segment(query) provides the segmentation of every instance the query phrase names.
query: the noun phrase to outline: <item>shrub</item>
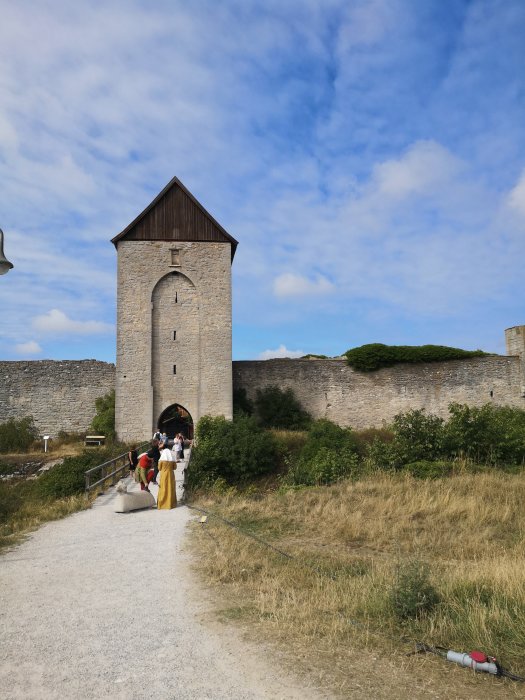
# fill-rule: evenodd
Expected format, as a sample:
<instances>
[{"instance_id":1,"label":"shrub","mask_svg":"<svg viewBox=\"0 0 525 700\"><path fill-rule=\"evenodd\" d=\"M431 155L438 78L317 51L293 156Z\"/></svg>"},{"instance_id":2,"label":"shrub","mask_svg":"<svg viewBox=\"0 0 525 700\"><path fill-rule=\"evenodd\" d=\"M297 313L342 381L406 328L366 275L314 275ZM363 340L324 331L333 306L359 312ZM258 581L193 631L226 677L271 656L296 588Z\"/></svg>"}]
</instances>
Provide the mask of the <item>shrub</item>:
<instances>
[{"instance_id":1,"label":"shrub","mask_svg":"<svg viewBox=\"0 0 525 700\"><path fill-rule=\"evenodd\" d=\"M254 411L254 407L253 403L247 396L246 389L242 388L240 389L235 389L233 392L233 411L234 415L244 414L245 415L252 415Z\"/></svg>"},{"instance_id":2,"label":"shrub","mask_svg":"<svg viewBox=\"0 0 525 700\"><path fill-rule=\"evenodd\" d=\"M273 428L295 430L301 430L307 428L311 421L309 414L303 409L300 403L295 396L294 392L290 388L283 390L276 386L270 386L263 389L257 389L255 403L256 414L260 424L266 428Z\"/></svg>"},{"instance_id":3,"label":"shrub","mask_svg":"<svg viewBox=\"0 0 525 700\"><path fill-rule=\"evenodd\" d=\"M297 486L311 486L331 484L357 473L359 469L359 459L355 451L329 449L319 452L314 459L305 459L301 458L293 462L282 481L284 485Z\"/></svg>"},{"instance_id":4,"label":"shrub","mask_svg":"<svg viewBox=\"0 0 525 700\"><path fill-rule=\"evenodd\" d=\"M197 425L195 446L192 453L191 467L188 471L188 485L192 487L211 483L220 478L230 484L244 481L274 471L277 464L277 452L275 440L272 435L261 428L253 417L238 415L231 422L222 417L203 416Z\"/></svg>"},{"instance_id":5,"label":"shrub","mask_svg":"<svg viewBox=\"0 0 525 700\"><path fill-rule=\"evenodd\" d=\"M398 565L396 573L396 579L390 592L390 603L395 616L401 620L417 619L430 612L440 601L440 596L430 581L430 571L428 565L418 560L410 560Z\"/></svg>"},{"instance_id":6,"label":"shrub","mask_svg":"<svg viewBox=\"0 0 525 700\"><path fill-rule=\"evenodd\" d=\"M445 450L445 435L443 419L433 415L427 415L423 408L396 415L391 427L395 437L392 441L399 467L406 463L423 459L429 460L436 459L442 456Z\"/></svg>"},{"instance_id":7,"label":"shrub","mask_svg":"<svg viewBox=\"0 0 525 700\"><path fill-rule=\"evenodd\" d=\"M32 444L38 437L38 433L33 421L32 417L28 416L17 420L12 418L0 425L0 453L15 452L22 452L27 451Z\"/></svg>"},{"instance_id":8,"label":"shrub","mask_svg":"<svg viewBox=\"0 0 525 700\"><path fill-rule=\"evenodd\" d=\"M353 453L357 452L356 442L354 436L354 434L350 428L344 428L326 419L320 419L312 423L308 431L305 444L300 455L301 459L311 460L317 457L320 451L333 449L341 451L345 450Z\"/></svg>"},{"instance_id":9,"label":"shrub","mask_svg":"<svg viewBox=\"0 0 525 700\"><path fill-rule=\"evenodd\" d=\"M388 367L400 363L420 363L464 359L489 355L481 350L470 351L444 346L433 345L413 346L390 346L379 343L373 343L354 348L345 352L348 364L358 371L365 372L374 371L383 367Z\"/></svg>"},{"instance_id":10,"label":"shrub","mask_svg":"<svg viewBox=\"0 0 525 700\"><path fill-rule=\"evenodd\" d=\"M109 442L115 439L115 391L113 390L102 397L97 398L95 402L96 409L96 413L89 428L97 434L104 435Z\"/></svg>"},{"instance_id":11,"label":"shrub","mask_svg":"<svg viewBox=\"0 0 525 700\"><path fill-rule=\"evenodd\" d=\"M362 457L367 455L372 444L377 441L381 443L391 443L394 438L394 433L388 428L368 428L357 431L353 431L353 436L358 454Z\"/></svg>"},{"instance_id":12,"label":"shrub","mask_svg":"<svg viewBox=\"0 0 525 700\"><path fill-rule=\"evenodd\" d=\"M450 418L446 427L447 448L451 455L463 454L477 461L487 463L508 462L518 464L525 462L525 411L521 409L498 406L487 404L481 407L471 407L454 403L449 406Z\"/></svg>"},{"instance_id":13,"label":"shrub","mask_svg":"<svg viewBox=\"0 0 525 700\"><path fill-rule=\"evenodd\" d=\"M85 471L110 459L114 456L112 451L104 450L84 451L81 455L66 458L63 462L42 475L35 484L36 491L41 497L56 498L68 497L82 492L85 488Z\"/></svg>"},{"instance_id":14,"label":"shrub","mask_svg":"<svg viewBox=\"0 0 525 700\"><path fill-rule=\"evenodd\" d=\"M300 454L307 440L307 432L305 431L277 430L275 429L271 431L277 446L277 449L280 455L285 455L290 459L299 457Z\"/></svg>"},{"instance_id":15,"label":"shrub","mask_svg":"<svg viewBox=\"0 0 525 700\"><path fill-rule=\"evenodd\" d=\"M306 436L306 440L298 458L292 459L292 463L288 472L284 479L284 483L292 485L310 485L329 484L351 475L357 472L359 461L354 433L348 428L343 428L325 419L321 419L312 424Z\"/></svg>"},{"instance_id":16,"label":"shrub","mask_svg":"<svg viewBox=\"0 0 525 700\"><path fill-rule=\"evenodd\" d=\"M404 465L423 460L433 460L441 458L446 454L446 437L443 420L433 415L426 415L424 409L419 409L396 415L390 428L392 437L389 443L381 439L375 439L365 449L368 461L375 467L383 469L401 469Z\"/></svg>"},{"instance_id":17,"label":"shrub","mask_svg":"<svg viewBox=\"0 0 525 700\"><path fill-rule=\"evenodd\" d=\"M450 475L453 470L453 466L452 462L442 461L421 460L403 465L403 470L409 473L416 478L428 479L429 478L439 478Z\"/></svg>"}]
</instances>

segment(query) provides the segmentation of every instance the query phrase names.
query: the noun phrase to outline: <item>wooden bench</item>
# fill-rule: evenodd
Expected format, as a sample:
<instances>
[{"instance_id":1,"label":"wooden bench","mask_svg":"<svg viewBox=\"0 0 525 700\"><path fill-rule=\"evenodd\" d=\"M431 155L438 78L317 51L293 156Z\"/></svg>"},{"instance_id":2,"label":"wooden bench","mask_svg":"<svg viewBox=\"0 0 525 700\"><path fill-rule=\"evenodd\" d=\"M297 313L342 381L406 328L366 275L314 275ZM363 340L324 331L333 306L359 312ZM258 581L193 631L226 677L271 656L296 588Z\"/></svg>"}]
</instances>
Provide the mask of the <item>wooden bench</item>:
<instances>
[{"instance_id":1,"label":"wooden bench","mask_svg":"<svg viewBox=\"0 0 525 700\"><path fill-rule=\"evenodd\" d=\"M91 446L100 446L105 444L105 436L100 436L86 435L85 438L85 445L86 447Z\"/></svg>"}]
</instances>

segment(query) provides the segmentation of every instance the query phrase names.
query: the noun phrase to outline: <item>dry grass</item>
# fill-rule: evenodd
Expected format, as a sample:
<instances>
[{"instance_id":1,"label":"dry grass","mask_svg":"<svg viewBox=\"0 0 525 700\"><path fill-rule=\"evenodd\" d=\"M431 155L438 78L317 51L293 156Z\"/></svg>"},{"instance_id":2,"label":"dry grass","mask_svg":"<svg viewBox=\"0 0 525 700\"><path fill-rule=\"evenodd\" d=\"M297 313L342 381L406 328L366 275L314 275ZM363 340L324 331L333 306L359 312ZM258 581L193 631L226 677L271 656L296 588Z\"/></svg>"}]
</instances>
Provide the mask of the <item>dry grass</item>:
<instances>
[{"instance_id":1,"label":"dry grass","mask_svg":"<svg viewBox=\"0 0 525 700\"><path fill-rule=\"evenodd\" d=\"M348 671L359 647L369 654L385 654L384 663L393 665L409 647L400 640L404 637L465 652L477 648L496 655L504 666L525 676L525 475L507 475L495 472L424 481L401 475L378 474L356 482L345 482L336 486L268 494L250 499L231 491L218 497L201 499L199 505L215 511L298 558L292 562L211 518L195 536L202 554L199 565L208 581L218 586L227 603L225 617L250 623L251 628L281 644L329 683L335 695L348 679ZM430 580L442 599L437 607L416 619L398 620L391 607L389 594L396 582L396 568L413 559L425 561L430 567ZM430 667L451 681L450 692L441 697L521 697L522 688L507 681L476 676L437 659ZM429 665L418 657L403 661L417 685L428 671Z\"/></svg>"},{"instance_id":2,"label":"dry grass","mask_svg":"<svg viewBox=\"0 0 525 700\"><path fill-rule=\"evenodd\" d=\"M1 519L0 526L0 550L19 543L29 533L47 522L60 519L80 510L90 507L94 499L94 495L79 494L81 495L50 501L41 501L30 498L25 498L16 511ZM2 498L10 497L3 491Z\"/></svg>"},{"instance_id":3,"label":"dry grass","mask_svg":"<svg viewBox=\"0 0 525 700\"><path fill-rule=\"evenodd\" d=\"M74 441L62 440L58 438L49 442L48 447L48 452L44 452L43 443L41 440L34 443L29 451L14 453L4 453L0 454L0 462L16 463L26 461L37 460L46 462L70 456L75 456L82 453L85 448L83 440L79 439Z\"/></svg>"}]
</instances>

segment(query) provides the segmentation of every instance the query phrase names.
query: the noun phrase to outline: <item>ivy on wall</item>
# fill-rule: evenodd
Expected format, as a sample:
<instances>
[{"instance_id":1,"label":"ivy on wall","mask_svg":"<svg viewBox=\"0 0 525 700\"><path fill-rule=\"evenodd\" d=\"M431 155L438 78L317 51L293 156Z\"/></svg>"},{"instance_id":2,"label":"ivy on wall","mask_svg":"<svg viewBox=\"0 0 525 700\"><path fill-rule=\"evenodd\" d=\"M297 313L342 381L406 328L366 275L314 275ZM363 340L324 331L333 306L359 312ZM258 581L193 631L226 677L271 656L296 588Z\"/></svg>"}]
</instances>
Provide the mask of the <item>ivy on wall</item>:
<instances>
[{"instance_id":1,"label":"ivy on wall","mask_svg":"<svg viewBox=\"0 0 525 700\"><path fill-rule=\"evenodd\" d=\"M356 370L363 372L370 372L385 367L389 367L399 363L423 363L456 360L485 356L490 354L480 350L470 351L445 346L435 345L409 346L390 346L379 343L372 343L348 350L343 354L347 359L348 364Z\"/></svg>"}]
</instances>

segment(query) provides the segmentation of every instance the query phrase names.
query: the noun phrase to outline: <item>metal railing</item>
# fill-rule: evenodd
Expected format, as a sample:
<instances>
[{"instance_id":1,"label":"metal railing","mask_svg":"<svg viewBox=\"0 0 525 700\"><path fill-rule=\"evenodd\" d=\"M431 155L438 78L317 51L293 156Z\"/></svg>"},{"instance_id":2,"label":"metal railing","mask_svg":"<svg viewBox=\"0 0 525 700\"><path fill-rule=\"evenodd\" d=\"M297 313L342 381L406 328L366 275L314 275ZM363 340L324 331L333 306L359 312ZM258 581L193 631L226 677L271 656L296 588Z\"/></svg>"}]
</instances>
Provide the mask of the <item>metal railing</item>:
<instances>
[{"instance_id":1,"label":"metal railing","mask_svg":"<svg viewBox=\"0 0 525 700\"><path fill-rule=\"evenodd\" d=\"M129 470L128 451L99 465L91 468L85 472L85 491L88 492L98 486L102 485L105 487L113 485L121 478L123 474ZM149 441L136 448L139 453L149 446ZM97 478L92 484L91 478Z\"/></svg>"}]
</instances>

